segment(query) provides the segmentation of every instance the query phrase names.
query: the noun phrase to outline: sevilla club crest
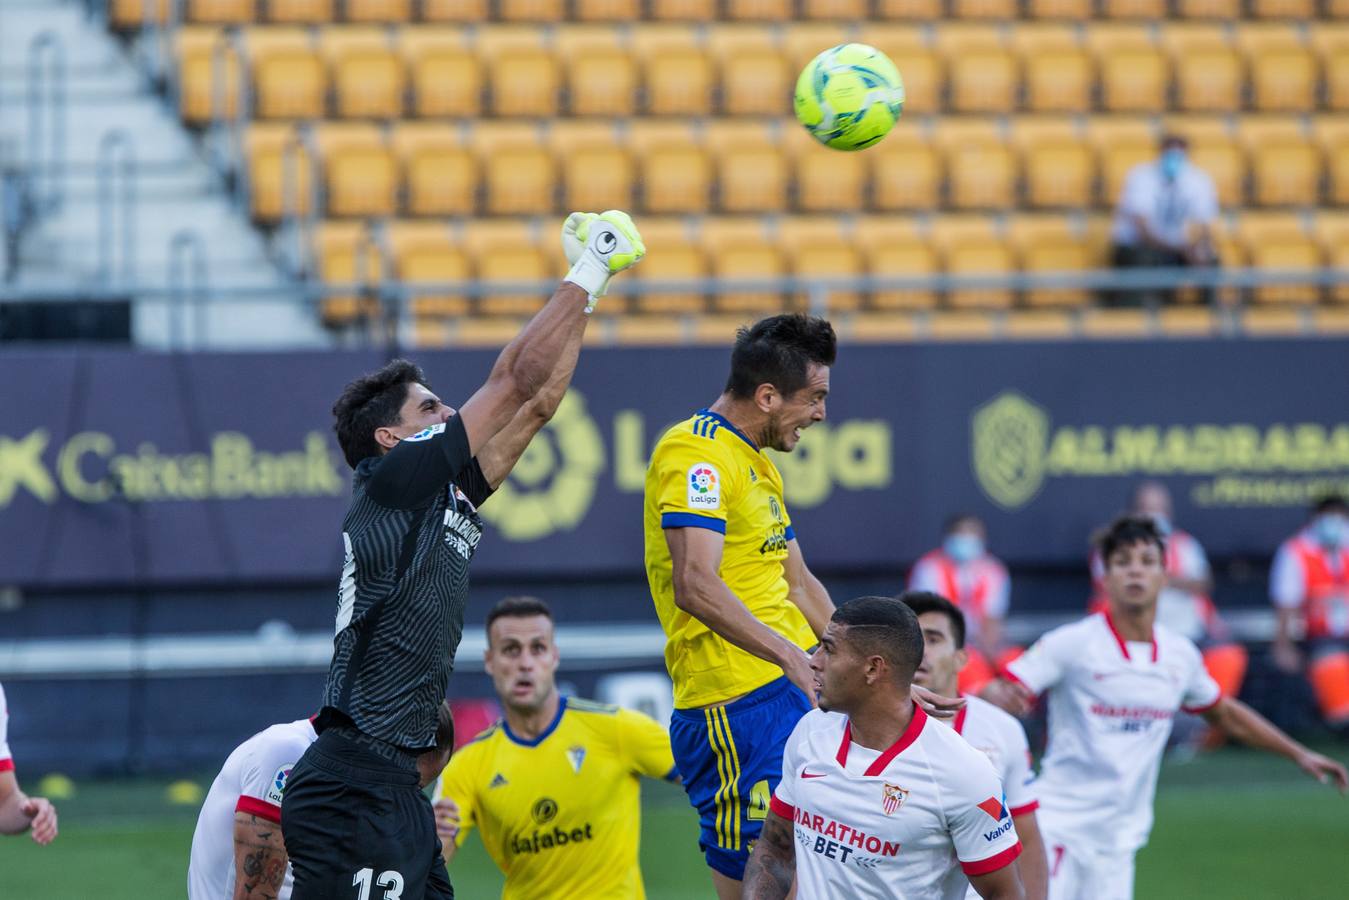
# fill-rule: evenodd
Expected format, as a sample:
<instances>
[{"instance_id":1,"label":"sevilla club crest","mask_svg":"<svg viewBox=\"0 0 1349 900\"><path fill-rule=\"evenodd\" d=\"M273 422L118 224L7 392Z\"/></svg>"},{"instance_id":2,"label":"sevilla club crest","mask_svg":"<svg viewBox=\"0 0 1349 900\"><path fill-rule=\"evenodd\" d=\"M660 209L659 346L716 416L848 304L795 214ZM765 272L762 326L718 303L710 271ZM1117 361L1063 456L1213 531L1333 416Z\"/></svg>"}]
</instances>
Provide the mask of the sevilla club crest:
<instances>
[{"instance_id":1,"label":"sevilla club crest","mask_svg":"<svg viewBox=\"0 0 1349 900\"><path fill-rule=\"evenodd\" d=\"M884 812L887 816L892 815L900 809L909 794L908 790L898 786L887 783L883 783L882 803Z\"/></svg>"}]
</instances>

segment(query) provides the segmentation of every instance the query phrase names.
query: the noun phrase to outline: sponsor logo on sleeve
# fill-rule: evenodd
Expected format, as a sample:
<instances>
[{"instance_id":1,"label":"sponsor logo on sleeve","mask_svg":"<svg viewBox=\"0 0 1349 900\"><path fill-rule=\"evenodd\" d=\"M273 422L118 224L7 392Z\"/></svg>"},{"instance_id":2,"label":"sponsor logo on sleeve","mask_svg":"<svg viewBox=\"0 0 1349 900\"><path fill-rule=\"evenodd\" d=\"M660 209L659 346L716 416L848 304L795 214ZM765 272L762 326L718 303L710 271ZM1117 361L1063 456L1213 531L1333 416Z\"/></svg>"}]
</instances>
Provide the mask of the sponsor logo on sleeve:
<instances>
[{"instance_id":1,"label":"sponsor logo on sleeve","mask_svg":"<svg viewBox=\"0 0 1349 900\"><path fill-rule=\"evenodd\" d=\"M721 479L717 470L708 462L694 464L688 471L687 504L692 509L716 510L720 508Z\"/></svg>"},{"instance_id":2,"label":"sponsor logo on sleeve","mask_svg":"<svg viewBox=\"0 0 1349 900\"><path fill-rule=\"evenodd\" d=\"M280 806L282 802L286 783L295 763L288 763L278 768L268 787L264 799L268 802Z\"/></svg>"},{"instance_id":3,"label":"sponsor logo on sleeve","mask_svg":"<svg viewBox=\"0 0 1349 900\"><path fill-rule=\"evenodd\" d=\"M428 440L445 430L445 424L441 423L422 430L402 440L412 442L418 442Z\"/></svg>"},{"instance_id":4,"label":"sponsor logo on sleeve","mask_svg":"<svg viewBox=\"0 0 1349 900\"><path fill-rule=\"evenodd\" d=\"M1013 822L1005 804L1005 798L990 798L978 804L978 807L998 823L997 827L988 832L984 832L983 836L986 842L992 843L1005 835L1013 829Z\"/></svg>"}]
</instances>

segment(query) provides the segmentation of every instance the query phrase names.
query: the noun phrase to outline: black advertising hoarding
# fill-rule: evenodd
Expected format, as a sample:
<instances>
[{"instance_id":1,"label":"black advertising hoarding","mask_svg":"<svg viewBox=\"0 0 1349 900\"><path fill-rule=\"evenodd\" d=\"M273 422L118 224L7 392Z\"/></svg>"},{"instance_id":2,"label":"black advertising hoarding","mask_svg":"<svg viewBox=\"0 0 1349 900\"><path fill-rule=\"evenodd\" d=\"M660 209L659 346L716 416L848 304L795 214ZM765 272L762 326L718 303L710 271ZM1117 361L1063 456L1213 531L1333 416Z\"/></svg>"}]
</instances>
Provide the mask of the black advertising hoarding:
<instances>
[{"instance_id":1,"label":"black advertising hoarding","mask_svg":"<svg viewBox=\"0 0 1349 900\"><path fill-rule=\"evenodd\" d=\"M820 570L897 569L936 543L941 522L954 511L975 511L988 520L992 548L1013 564L1079 565L1089 532L1121 507L1130 487L1143 477L1160 478L1174 490L1179 524L1199 536L1213 556L1267 556L1301 521L1310 498L1330 490L1349 491L1349 341L1235 341L843 347L834 371L828 422L807 432L797 453L779 458L798 535L811 565ZM350 477L331 436L329 409L345 380L380 363L373 353L163 355L90 350L74 352L7 352L0 366L0 585L122 584L143 578L160 583L336 580L341 562L340 528ZM634 574L642 570L641 495L646 455L663 428L713 401L725 379L728 351L709 348L585 350L570 397L484 513L491 525L474 567L479 576ZM484 351L413 353L447 403L458 403L482 381L496 354Z\"/></svg>"}]
</instances>

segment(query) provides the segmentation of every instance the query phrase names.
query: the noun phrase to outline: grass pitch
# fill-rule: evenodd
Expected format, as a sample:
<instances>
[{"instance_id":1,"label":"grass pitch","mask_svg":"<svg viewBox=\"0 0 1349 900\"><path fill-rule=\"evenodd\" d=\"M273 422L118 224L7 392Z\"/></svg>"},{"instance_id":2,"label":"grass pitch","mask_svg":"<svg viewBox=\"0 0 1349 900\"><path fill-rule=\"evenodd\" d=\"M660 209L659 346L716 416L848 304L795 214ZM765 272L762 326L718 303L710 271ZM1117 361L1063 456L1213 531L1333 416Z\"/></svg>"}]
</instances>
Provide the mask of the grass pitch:
<instances>
[{"instance_id":1,"label":"grass pitch","mask_svg":"<svg viewBox=\"0 0 1349 900\"><path fill-rule=\"evenodd\" d=\"M1343 900L1349 893L1349 800L1311 781L1286 762L1243 750L1225 750L1182 764L1168 763L1164 768L1151 844L1138 855L1137 900L1191 900L1196 897L1229 900ZM52 846L40 849L26 837L0 838L0 896L60 900L176 900L185 896L185 875L196 808L169 804L164 781L122 781L79 784L75 797L60 802L61 834ZM654 900L687 900L715 897L696 845L696 821L679 788L653 782L644 787L642 863L648 896ZM457 895L464 900L498 897L502 881L475 835L464 847L451 871ZM1349 755L1343 746L1329 750L1343 760ZM38 781L21 772L30 789Z\"/></svg>"}]
</instances>

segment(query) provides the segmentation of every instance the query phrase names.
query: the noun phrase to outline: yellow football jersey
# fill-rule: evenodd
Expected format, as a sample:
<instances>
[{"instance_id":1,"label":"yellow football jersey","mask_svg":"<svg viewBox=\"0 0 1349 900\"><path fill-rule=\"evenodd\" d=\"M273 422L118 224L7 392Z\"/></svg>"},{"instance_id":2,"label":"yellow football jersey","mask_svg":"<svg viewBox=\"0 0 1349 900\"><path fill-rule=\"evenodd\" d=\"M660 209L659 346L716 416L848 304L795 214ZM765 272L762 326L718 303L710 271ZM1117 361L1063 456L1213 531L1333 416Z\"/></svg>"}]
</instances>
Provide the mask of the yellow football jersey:
<instances>
[{"instance_id":1,"label":"yellow football jersey","mask_svg":"<svg viewBox=\"0 0 1349 900\"><path fill-rule=\"evenodd\" d=\"M435 798L448 797L458 805L461 821L457 842L461 846L469 830L476 825L490 855L506 876L503 898L644 898L638 859L640 824L639 777L672 778L676 775L668 733L651 718L633 711L573 698L563 698L556 719L536 740L525 740L513 735L503 720L454 753L435 789Z\"/></svg>"},{"instance_id":2,"label":"yellow football jersey","mask_svg":"<svg viewBox=\"0 0 1349 900\"><path fill-rule=\"evenodd\" d=\"M675 707L688 708L720 703L751 691L782 676L782 669L729 643L675 605L671 559L663 530L672 527L703 527L724 534L725 540L719 576L757 619L806 650L817 641L803 613L790 601L783 563L794 535L783 497L782 478L773 462L745 435L721 415L704 410L667 431L655 446L646 476L644 518L645 564L656 611L667 637L664 659L674 683Z\"/></svg>"}]
</instances>

